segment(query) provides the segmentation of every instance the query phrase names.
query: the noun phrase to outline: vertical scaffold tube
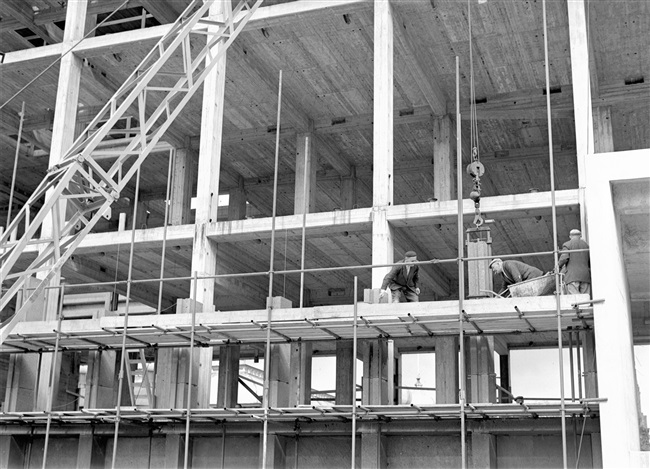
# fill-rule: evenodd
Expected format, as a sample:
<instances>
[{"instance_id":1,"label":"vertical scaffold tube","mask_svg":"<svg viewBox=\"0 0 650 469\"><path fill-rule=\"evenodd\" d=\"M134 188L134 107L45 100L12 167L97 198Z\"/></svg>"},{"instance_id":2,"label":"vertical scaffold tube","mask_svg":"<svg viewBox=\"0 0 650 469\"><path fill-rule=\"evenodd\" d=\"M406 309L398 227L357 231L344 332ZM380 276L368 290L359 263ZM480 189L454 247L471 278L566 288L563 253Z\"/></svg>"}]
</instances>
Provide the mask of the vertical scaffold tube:
<instances>
[{"instance_id":1,"label":"vertical scaffold tube","mask_svg":"<svg viewBox=\"0 0 650 469\"><path fill-rule=\"evenodd\" d=\"M303 198L302 231L301 254L301 267L300 290L300 308L303 308L304 290L304 284L305 252L306 248L305 244L306 240L306 222L307 208L309 205L309 199L306 193L307 188L308 166L307 164L309 156L309 137L305 137L304 165L303 178Z\"/></svg>"},{"instance_id":2,"label":"vertical scaffold tube","mask_svg":"<svg viewBox=\"0 0 650 469\"><path fill-rule=\"evenodd\" d=\"M554 267L556 288L555 290L557 323L559 364L560 380L560 389L561 417L563 468L567 469L568 465L567 456L566 414L565 403L563 349L562 327L561 320L560 289L560 283L558 263L558 243L555 192L554 169L553 146L552 125L550 95L549 60L548 53L548 33L546 7L546 0L542 0L543 18L544 42L545 73L546 87L547 120L548 134L550 177L550 187L552 207L553 242L554 250Z\"/></svg>"},{"instance_id":3,"label":"vertical scaffold tube","mask_svg":"<svg viewBox=\"0 0 650 469\"><path fill-rule=\"evenodd\" d=\"M268 426L270 379L270 362L271 348L270 337L273 305L272 301L274 274L274 262L275 234L277 199L278 174L279 164L279 151L280 129L281 104L282 90L282 69L279 74L278 103L276 133L273 196L273 198L270 257L269 278L269 295L267 309L267 327L264 369L263 404L264 408L262 456L262 469L266 469L267 465L268 431Z\"/></svg>"},{"instance_id":4,"label":"vertical scaffold tube","mask_svg":"<svg viewBox=\"0 0 650 469\"><path fill-rule=\"evenodd\" d=\"M124 318L124 326L122 335L122 339L120 363L120 368L118 380L118 392L116 405L115 424L111 464L111 469L115 468L119 430L121 415L121 401L124 378L124 374L126 367L126 344L129 316L130 300L132 284L133 261L134 253L135 233L139 199L140 173L139 167L137 173L135 191L133 217L131 231L130 249L128 269L125 311Z\"/></svg>"},{"instance_id":5,"label":"vertical scaffold tube","mask_svg":"<svg viewBox=\"0 0 650 469\"><path fill-rule=\"evenodd\" d=\"M356 383L357 379L356 372L357 342L357 333L358 303L357 299L358 277L354 276L354 304L353 313L354 311L353 320L353 343L352 366L352 438L351 445L352 449L351 458L351 469L355 469L356 457Z\"/></svg>"},{"instance_id":6,"label":"vertical scaffold tube","mask_svg":"<svg viewBox=\"0 0 650 469\"><path fill-rule=\"evenodd\" d=\"M58 287L60 288L57 309L57 326L55 340L55 345L51 367L48 394L47 409L47 419L43 456L42 468L45 469L46 465L48 452L51 421L51 417L53 402L54 383L57 364L57 360L60 337L61 325L63 313L63 302L64 288L62 284ZM37 393L37 387L35 393Z\"/></svg>"},{"instance_id":7,"label":"vertical scaffold tube","mask_svg":"<svg viewBox=\"0 0 650 469\"><path fill-rule=\"evenodd\" d=\"M461 119L460 106L460 82L459 57L456 56L456 132L457 170L458 226L458 252L459 298L458 302L459 308L459 345L460 349L459 366L459 383L460 387L459 396L459 400L461 431L461 465L462 469L467 468L466 456L465 425L465 371L463 318L462 317L464 306L463 302L465 293L463 256L464 252L463 208L462 185L462 171Z\"/></svg>"},{"instance_id":8,"label":"vertical scaffold tube","mask_svg":"<svg viewBox=\"0 0 650 469\"><path fill-rule=\"evenodd\" d=\"M189 455L190 425L191 419L192 397L193 361L193 357L195 334L196 312L197 285L198 281L198 274L195 270L193 277L193 283L194 287L193 298L191 306L191 319L190 342L190 347L188 361L188 374L187 397L186 422L184 449L184 469L188 469Z\"/></svg>"}]
</instances>

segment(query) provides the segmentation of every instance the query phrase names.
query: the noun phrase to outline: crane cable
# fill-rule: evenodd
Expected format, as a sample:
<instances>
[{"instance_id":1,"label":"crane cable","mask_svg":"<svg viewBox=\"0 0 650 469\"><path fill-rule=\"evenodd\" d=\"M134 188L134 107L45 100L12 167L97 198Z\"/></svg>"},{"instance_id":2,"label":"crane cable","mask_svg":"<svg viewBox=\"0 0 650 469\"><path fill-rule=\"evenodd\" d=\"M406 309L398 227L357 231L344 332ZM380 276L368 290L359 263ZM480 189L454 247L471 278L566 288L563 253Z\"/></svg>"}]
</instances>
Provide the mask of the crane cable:
<instances>
[{"instance_id":1,"label":"crane cable","mask_svg":"<svg viewBox=\"0 0 650 469\"><path fill-rule=\"evenodd\" d=\"M478 140L479 138L477 120L476 101L474 75L473 52L472 26L471 9L471 0L468 1L469 48L470 68L470 133L471 159L470 163L467 167L467 173L473 178L472 183L472 189L470 193L470 199L474 202L475 208L475 215L473 223L478 229L484 222L480 209L481 185L480 177L484 174L485 170L483 165L480 161L479 144Z\"/></svg>"}]
</instances>

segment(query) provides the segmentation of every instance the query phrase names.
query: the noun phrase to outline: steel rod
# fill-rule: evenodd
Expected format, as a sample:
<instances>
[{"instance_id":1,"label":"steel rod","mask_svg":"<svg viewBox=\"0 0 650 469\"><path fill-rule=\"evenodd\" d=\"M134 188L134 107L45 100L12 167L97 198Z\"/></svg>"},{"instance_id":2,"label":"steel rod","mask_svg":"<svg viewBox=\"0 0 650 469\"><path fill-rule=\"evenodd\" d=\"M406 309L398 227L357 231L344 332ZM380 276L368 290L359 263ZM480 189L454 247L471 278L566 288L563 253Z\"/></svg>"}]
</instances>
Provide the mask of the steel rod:
<instances>
[{"instance_id":1,"label":"steel rod","mask_svg":"<svg viewBox=\"0 0 650 469\"><path fill-rule=\"evenodd\" d=\"M304 268L305 264L306 236L306 217L309 205L309 198L306 193L307 189L307 181L308 173L307 175L309 152L309 136L305 136L305 140L304 159L303 163L304 167L303 176L303 186L302 229L301 252L301 262L300 285L300 298L299 302L300 308L303 308L304 288L304 281L305 275Z\"/></svg>"},{"instance_id":2,"label":"steel rod","mask_svg":"<svg viewBox=\"0 0 650 469\"><path fill-rule=\"evenodd\" d=\"M60 338L61 325L63 313L63 300L64 288L62 284L60 286L57 309L57 324L55 345L50 372L47 407L47 419L43 455L42 469L46 467L49 444L49 439L52 413L54 386L54 377L56 372L59 342ZM38 394L38 387L33 391Z\"/></svg>"},{"instance_id":3,"label":"steel rod","mask_svg":"<svg viewBox=\"0 0 650 469\"><path fill-rule=\"evenodd\" d=\"M576 347L576 351L578 374L577 372L578 380L578 395L579 399L583 399L582 375L582 350L581 343L580 332L575 332Z\"/></svg>"},{"instance_id":4,"label":"steel rod","mask_svg":"<svg viewBox=\"0 0 650 469\"><path fill-rule=\"evenodd\" d=\"M166 256L166 248L169 208L171 203L170 196L172 178L176 178L176 175L172 173L172 168L175 162L176 156L176 152L170 149L169 156L167 182L163 230L163 239L161 251L161 256L160 277L157 309L157 313L161 315L164 280L164 272Z\"/></svg>"},{"instance_id":5,"label":"steel rod","mask_svg":"<svg viewBox=\"0 0 650 469\"><path fill-rule=\"evenodd\" d=\"M568 333L569 347L569 364L570 368L569 375L570 373L571 396L571 402L575 401L575 394L574 371L574 359L573 334L570 330Z\"/></svg>"},{"instance_id":6,"label":"steel rod","mask_svg":"<svg viewBox=\"0 0 650 469\"><path fill-rule=\"evenodd\" d=\"M464 323L463 319L464 307L464 266L463 261L464 247L462 181L462 152L461 129L460 96L460 72L459 57L456 55L456 119L457 183L458 215L457 219L458 239L458 264L459 286L458 314L459 330L459 345L460 349L459 366L459 382L460 386L459 397L461 432L461 465L462 469L467 468L465 417L465 374L464 339L463 335L464 331Z\"/></svg>"},{"instance_id":7,"label":"steel rod","mask_svg":"<svg viewBox=\"0 0 650 469\"><path fill-rule=\"evenodd\" d=\"M353 325L353 343L352 366L352 378L353 382L352 391L352 426L351 439L352 437L351 445L352 449L351 462L351 468L355 469L356 465L356 426L357 414L356 395L357 391L356 387L357 375L356 369L357 351L357 322L358 314L357 307L358 299L357 301L358 277L354 276L354 292Z\"/></svg>"},{"instance_id":8,"label":"steel rod","mask_svg":"<svg viewBox=\"0 0 650 469\"><path fill-rule=\"evenodd\" d=\"M120 370L118 380L118 392L116 406L115 424L111 464L111 468L115 469L121 412L122 389L123 389L126 367L126 353L126 344L129 316L130 301L132 282L135 235L139 198L139 189L141 177L140 169L138 168L137 173L135 191L133 214L133 218L131 226L131 239L128 268L126 298L124 320L124 327L122 335L122 344L120 362Z\"/></svg>"},{"instance_id":9,"label":"steel rod","mask_svg":"<svg viewBox=\"0 0 650 469\"><path fill-rule=\"evenodd\" d=\"M273 203L272 214L271 243L270 255L268 296L267 315L267 330L264 368L265 374L263 392L264 414L262 456L262 469L266 469L267 465L268 439L268 430L270 379L271 341L271 329L273 302L274 261L275 241L276 212L277 208L277 194L279 163L279 144L280 138L282 86L282 69L279 73L278 98L276 129L275 159L274 168Z\"/></svg>"},{"instance_id":10,"label":"steel rod","mask_svg":"<svg viewBox=\"0 0 650 469\"><path fill-rule=\"evenodd\" d=\"M542 0L544 44L544 53L546 96L547 120L549 147L549 165L552 218L553 232L554 268L556 284L555 296L556 300L558 345L559 368L560 380L561 414L563 467L567 469L568 465L567 456L567 441L564 378L563 349L560 303L560 283L558 261L558 248L557 219L555 193L553 142L552 115L551 116L549 57L548 52L548 28L547 23L546 0Z\"/></svg>"}]
</instances>

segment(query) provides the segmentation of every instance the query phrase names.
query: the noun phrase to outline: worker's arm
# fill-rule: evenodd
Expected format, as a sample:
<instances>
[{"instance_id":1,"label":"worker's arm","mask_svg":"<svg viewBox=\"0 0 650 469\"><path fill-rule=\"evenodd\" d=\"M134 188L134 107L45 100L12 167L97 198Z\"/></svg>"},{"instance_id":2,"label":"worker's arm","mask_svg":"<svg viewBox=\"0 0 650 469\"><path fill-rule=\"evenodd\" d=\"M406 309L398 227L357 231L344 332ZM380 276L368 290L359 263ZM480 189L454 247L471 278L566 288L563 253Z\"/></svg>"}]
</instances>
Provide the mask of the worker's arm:
<instances>
[{"instance_id":1,"label":"worker's arm","mask_svg":"<svg viewBox=\"0 0 650 469\"><path fill-rule=\"evenodd\" d=\"M568 251L568 248L565 244L562 249L562 253L558 261L558 269L561 269L564 265L568 263L570 255L570 253L566 251Z\"/></svg>"},{"instance_id":2,"label":"worker's arm","mask_svg":"<svg viewBox=\"0 0 650 469\"><path fill-rule=\"evenodd\" d=\"M397 275L401 266L393 266L389 272L384 278L382 284L381 289L384 290L387 288L390 282L395 280L395 278Z\"/></svg>"}]
</instances>

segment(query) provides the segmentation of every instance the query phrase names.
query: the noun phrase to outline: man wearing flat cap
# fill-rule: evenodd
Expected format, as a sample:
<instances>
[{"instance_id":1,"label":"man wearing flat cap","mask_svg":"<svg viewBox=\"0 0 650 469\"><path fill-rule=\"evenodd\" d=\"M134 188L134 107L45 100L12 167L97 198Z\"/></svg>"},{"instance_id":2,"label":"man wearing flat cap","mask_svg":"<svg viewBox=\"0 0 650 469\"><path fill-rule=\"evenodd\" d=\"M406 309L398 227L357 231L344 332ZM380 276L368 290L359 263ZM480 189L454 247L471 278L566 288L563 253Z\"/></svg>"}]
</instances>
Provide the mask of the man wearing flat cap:
<instances>
[{"instance_id":1,"label":"man wearing flat cap","mask_svg":"<svg viewBox=\"0 0 650 469\"><path fill-rule=\"evenodd\" d=\"M419 298L420 290L417 286L419 279L419 266L411 264L417 261L417 254L413 251L409 251L405 253L405 258L398 262L404 265L397 265L392 267L389 273L385 276L381 287L382 291L379 298L382 298L386 293L386 288L390 289L392 296L392 302L400 302L400 295L404 297L407 302L418 302Z\"/></svg>"},{"instance_id":2,"label":"man wearing flat cap","mask_svg":"<svg viewBox=\"0 0 650 469\"><path fill-rule=\"evenodd\" d=\"M576 252L568 252L574 250L589 249L588 243L581 239L581 232L577 229L572 229L569 234L570 239L562 245L562 252L558 262L558 269L565 268L564 275L565 293L570 294L591 294L590 260L588 251Z\"/></svg>"},{"instance_id":3,"label":"man wearing flat cap","mask_svg":"<svg viewBox=\"0 0 650 469\"><path fill-rule=\"evenodd\" d=\"M510 285L534 278L540 277L544 274L541 270L535 267L516 260L508 260L504 261L499 258L495 258L489 263L489 268L496 274L500 274L502 278L504 291Z\"/></svg>"}]
</instances>

